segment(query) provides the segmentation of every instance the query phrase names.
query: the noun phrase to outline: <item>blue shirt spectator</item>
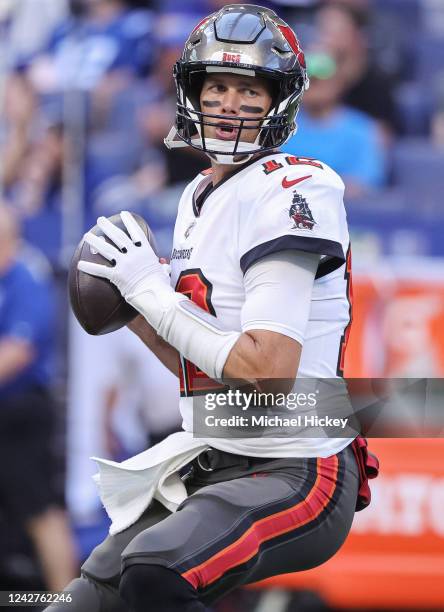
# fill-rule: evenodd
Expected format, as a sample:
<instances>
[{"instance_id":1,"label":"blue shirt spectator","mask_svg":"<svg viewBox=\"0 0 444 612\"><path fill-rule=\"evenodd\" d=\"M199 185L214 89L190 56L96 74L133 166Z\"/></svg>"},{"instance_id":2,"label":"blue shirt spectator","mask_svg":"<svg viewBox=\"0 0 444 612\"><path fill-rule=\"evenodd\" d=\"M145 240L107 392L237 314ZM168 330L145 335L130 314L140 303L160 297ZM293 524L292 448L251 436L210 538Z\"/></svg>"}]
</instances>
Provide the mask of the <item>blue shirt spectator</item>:
<instances>
[{"instance_id":1,"label":"blue shirt spectator","mask_svg":"<svg viewBox=\"0 0 444 612\"><path fill-rule=\"evenodd\" d=\"M284 152L317 158L330 166L345 180L350 179L368 187L379 187L384 181L384 160L382 155L379 134L374 120L361 112L345 106L336 108L327 118L315 119L302 110L298 117L298 131L283 148Z\"/></svg>"},{"instance_id":2,"label":"blue shirt spectator","mask_svg":"<svg viewBox=\"0 0 444 612\"><path fill-rule=\"evenodd\" d=\"M39 253L22 243L17 219L9 207L0 203L0 478L1 514L12 538L2 539L2 564L4 568L12 567L11 559L22 551L20 545L22 535L27 534L37 559L39 575L30 582L40 584L51 590L56 590L71 581L77 563L66 517L62 509L61 489L57 484L60 477L59 456L55 454L56 410L50 386L52 367L52 343L54 335L55 312L48 266ZM21 584L26 584L32 574L14 571L10 574Z\"/></svg>"},{"instance_id":3,"label":"blue shirt spectator","mask_svg":"<svg viewBox=\"0 0 444 612\"><path fill-rule=\"evenodd\" d=\"M15 340L23 341L31 347L32 358L24 368L15 373L13 377L0 382L0 399L21 391L34 387L49 387L52 378L53 364L54 319L55 315L54 300L50 279L44 270L33 262L29 262L27 256L19 255L12 260L7 269L0 272L0 341Z\"/></svg>"},{"instance_id":4,"label":"blue shirt spectator","mask_svg":"<svg viewBox=\"0 0 444 612\"><path fill-rule=\"evenodd\" d=\"M68 89L92 90L104 76L115 71L124 71L133 76L142 76L147 74L154 59L152 38L153 26L153 14L147 10L127 10L123 0L101 0L95 5L91 5L84 15L70 17L56 27L44 49L18 63L17 69L31 69L32 79L38 90L46 93ZM101 6L108 6L107 10L101 12Z\"/></svg>"},{"instance_id":5,"label":"blue shirt spectator","mask_svg":"<svg viewBox=\"0 0 444 612\"><path fill-rule=\"evenodd\" d=\"M343 104L344 81L338 72L335 60L328 54L319 51L306 54L308 72L310 79L310 88L304 93L303 108L297 118L299 127L298 132L283 146L283 151L297 155L317 158L332 167L344 180L347 197L358 197L370 189L379 187L383 184L385 176L385 155L382 137L376 121L360 111L348 107Z\"/></svg>"}]
</instances>

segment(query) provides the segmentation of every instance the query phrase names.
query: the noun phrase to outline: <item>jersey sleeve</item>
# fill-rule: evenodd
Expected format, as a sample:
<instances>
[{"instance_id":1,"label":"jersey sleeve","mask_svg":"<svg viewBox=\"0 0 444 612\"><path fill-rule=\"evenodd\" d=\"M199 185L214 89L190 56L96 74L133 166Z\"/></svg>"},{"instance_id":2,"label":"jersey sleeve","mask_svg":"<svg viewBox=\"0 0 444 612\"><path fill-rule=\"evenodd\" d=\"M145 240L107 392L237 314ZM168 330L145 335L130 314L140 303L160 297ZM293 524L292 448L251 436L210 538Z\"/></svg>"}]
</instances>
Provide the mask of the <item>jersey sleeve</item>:
<instances>
[{"instance_id":1,"label":"jersey sleeve","mask_svg":"<svg viewBox=\"0 0 444 612\"><path fill-rule=\"evenodd\" d=\"M319 259L319 255L292 250L287 250L264 257L254 265L249 268L244 276L245 298L241 313L241 323L243 332L251 330L263 330L272 331L290 337L303 345L310 312L313 284ZM276 308L276 304L285 304L286 308Z\"/></svg>"},{"instance_id":2,"label":"jersey sleeve","mask_svg":"<svg viewBox=\"0 0 444 612\"><path fill-rule=\"evenodd\" d=\"M319 267L330 272L344 264L348 238L346 215L343 202L344 184L337 174L327 167L321 169L305 166L296 171L288 168L269 176L256 175L255 187L250 186L243 195L246 199L241 220L239 247L240 265L244 274L256 261L267 255L289 249L294 249L320 255Z\"/></svg>"}]
</instances>

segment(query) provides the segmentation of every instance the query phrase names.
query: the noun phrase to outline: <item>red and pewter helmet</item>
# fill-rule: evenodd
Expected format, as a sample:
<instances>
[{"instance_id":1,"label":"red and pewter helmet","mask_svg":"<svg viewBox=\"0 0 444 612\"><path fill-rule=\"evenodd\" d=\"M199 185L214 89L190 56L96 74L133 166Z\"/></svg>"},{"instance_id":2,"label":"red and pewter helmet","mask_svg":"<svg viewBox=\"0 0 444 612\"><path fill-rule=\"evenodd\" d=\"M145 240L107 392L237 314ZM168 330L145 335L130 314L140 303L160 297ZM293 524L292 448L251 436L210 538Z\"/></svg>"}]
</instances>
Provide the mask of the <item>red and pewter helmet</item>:
<instances>
[{"instance_id":1,"label":"red and pewter helmet","mask_svg":"<svg viewBox=\"0 0 444 612\"><path fill-rule=\"evenodd\" d=\"M303 52L292 29L270 9L248 4L236 5L227 5L200 22L187 40L182 56L173 67L177 90L177 107L175 124L165 140L167 148L190 146L204 152L216 162L226 164L245 163L256 153L275 149L285 143L296 131L296 117L304 90L308 88L308 80ZM239 141L242 129L257 129L258 118L233 117L239 126L236 140L229 141L204 137L203 125L215 125L227 116L202 112L199 103L200 94L205 75L217 72L241 74L252 77L259 76L269 80L272 86L273 96L272 106L267 115L261 120L259 133L254 143Z\"/></svg>"}]
</instances>

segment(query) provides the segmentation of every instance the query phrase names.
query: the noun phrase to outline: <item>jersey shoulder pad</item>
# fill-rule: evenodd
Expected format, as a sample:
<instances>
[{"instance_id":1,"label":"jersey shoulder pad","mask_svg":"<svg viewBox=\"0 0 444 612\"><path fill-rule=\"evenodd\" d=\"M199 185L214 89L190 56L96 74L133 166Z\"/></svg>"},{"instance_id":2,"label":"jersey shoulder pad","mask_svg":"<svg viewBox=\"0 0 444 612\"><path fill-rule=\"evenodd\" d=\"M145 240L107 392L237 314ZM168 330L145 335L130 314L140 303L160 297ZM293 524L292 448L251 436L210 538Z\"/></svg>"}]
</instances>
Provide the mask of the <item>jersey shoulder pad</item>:
<instances>
[{"instance_id":1,"label":"jersey shoulder pad","mask_svg":"<svg viewBox=\"0 0 444 612\"><path fill-rule=\"evenodd\" d=\"M280 154L264 160L255 169L255 175L250 178L242 191L242 200L240 254L243 268L262 254L290 248L319 253L321 256L336 257L338 261L344 261L344 248L348 240L346 216L343 201L344 186L342 180L331 168L315 160L303 158L304 163L296 163L291 156ZM258 174L264 170L263 174L260 179Z\"/></svg>"}]
</instances>

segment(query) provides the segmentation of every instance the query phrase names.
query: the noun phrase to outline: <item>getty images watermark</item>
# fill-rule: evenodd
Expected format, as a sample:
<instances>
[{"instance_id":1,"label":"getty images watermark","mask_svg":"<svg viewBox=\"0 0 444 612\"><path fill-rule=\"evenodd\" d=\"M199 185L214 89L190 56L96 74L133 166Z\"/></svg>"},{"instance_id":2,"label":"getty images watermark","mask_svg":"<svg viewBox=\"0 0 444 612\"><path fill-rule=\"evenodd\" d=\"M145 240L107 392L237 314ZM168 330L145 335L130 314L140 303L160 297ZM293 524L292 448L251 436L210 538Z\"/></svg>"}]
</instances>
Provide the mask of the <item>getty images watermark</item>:
<instances>
[{"instance_id":1,"label":"getty images watermark","mask_svg":"<svg viewBox=\"0 0 444 612\"><path fill-rule=\"evenodd\" d=\"M277 411L284 408L288 411L295 411L299 408L316 408L319 390L307 393L300 392L280 393L270 393L262 392L255 390L247 392L239 390L228 389L225 393L207 393L204 397L204 404L205 410L210 412L222 408L238 408L242 413L252 409L252 414L245 415L241 414L224 415L208 414L204 416L205 425L210 428L219 427L289 427L293 428L310 427L338 427L345 428L349 418L333 418L327 415L307 414L287 415L278 413L266 414L257 412L257 408L271 408Z\"/></svg>"},{"instance_id":2,"label":"getty images watermark","mask_svg":"<svg viewBox=\"0 0 444 612\"><path fill-rule=\"evenodd\" d=\"M347 393L343 382L332 385L304 378L295 387L285 381L266 381L259 389L238 381L231 381L229 386L193 398L194 435L204 437L308 437L334 437L338 435L346 438L351 410L342 410L347 403ZM326 401L329 397L327 410Z\"/></svg>"},{"instance_id":3,"label":"getty images watermark","mask_svg":"<svg viewBox=\"0 0 444 612\"><path fill-rule=\"evenodd\" d=\"M444 437L444 379L305 379L296 379L295 384L284 381L271 380L257 388L242 381L230 381L214 390L193 390L192 400L194 436L208 438L248 438L269 437L278 438L297 437L308 438L331 437L355 437L358 433L370 437Z\"/></svg>"}]
</instances>

